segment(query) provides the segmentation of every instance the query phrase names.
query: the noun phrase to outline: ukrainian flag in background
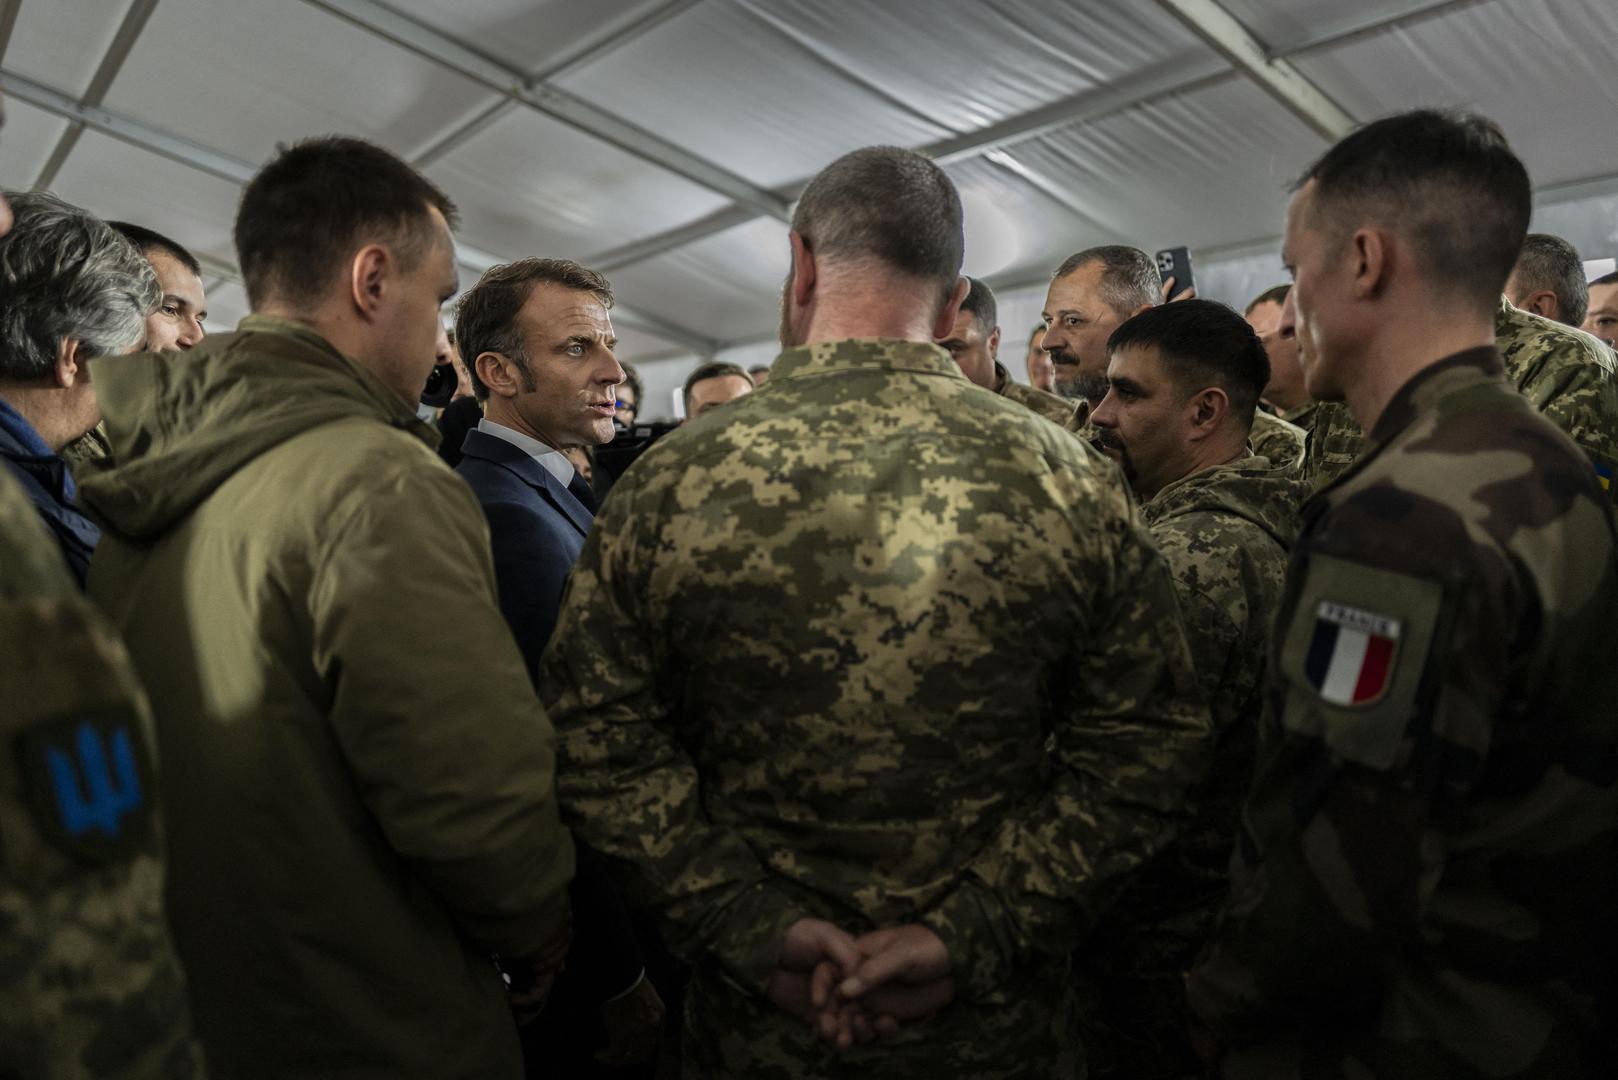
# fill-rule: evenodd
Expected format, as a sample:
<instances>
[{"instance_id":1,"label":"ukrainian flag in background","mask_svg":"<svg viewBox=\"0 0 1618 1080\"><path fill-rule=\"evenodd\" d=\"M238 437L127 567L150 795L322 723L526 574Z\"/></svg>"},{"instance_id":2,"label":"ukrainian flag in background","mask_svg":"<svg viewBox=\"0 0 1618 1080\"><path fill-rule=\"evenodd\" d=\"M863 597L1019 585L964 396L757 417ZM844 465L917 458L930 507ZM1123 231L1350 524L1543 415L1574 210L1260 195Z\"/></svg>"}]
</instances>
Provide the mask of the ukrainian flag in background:
<instances>
[{"instance_id":1,"label":"ukrainian flag in background","mask_svg":"<svg viewBox=\"0 0 1618 1080\"><path fill-rule=\"evenodd\" d=\"M1611 484L1614 470L1610 464L1604 464L1599 462L1595 464L1595 470L1603 490L1611 494Z\"/></svg>"}]
</instances>

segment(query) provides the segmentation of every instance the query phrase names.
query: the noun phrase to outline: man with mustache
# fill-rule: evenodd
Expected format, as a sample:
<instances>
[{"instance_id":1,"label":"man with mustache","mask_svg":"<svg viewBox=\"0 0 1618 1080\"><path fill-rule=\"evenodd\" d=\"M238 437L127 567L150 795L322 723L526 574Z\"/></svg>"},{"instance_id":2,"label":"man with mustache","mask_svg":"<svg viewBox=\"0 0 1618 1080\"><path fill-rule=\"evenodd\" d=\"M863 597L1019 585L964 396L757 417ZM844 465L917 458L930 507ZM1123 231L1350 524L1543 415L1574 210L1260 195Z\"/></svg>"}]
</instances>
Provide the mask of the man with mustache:
<instances>
[{"instance_id":1,"label":"man with mustache","mask_svg":"<svg viewBox=\"0 0 1618 1080\"><path fill-rule=\"evenodd\" d=\"M1150 530L1172 569L1200 686L1211 708L1216 737L1190 799L1199 807L1193 824L1137 878L1076 955L1082 981L1094 994L1083 1014L1092 1078L1163 1080L1196 1074L1199 1065L1185 1034L1182 980L1210 929L1227 889L1226 867L1241 799L1252 769L1270 627L1279 608L1288 552L1298 528L1298 508L1306 490L1291 461L1273 462L1252 452L1248 435L1270 371L1262 343L1239 314L1213 301L1192 299L1151 308L1122 323L1107 340L1109 390L1092 415L1103 449L1123 465Z\"/></svg>"}]
</instances>

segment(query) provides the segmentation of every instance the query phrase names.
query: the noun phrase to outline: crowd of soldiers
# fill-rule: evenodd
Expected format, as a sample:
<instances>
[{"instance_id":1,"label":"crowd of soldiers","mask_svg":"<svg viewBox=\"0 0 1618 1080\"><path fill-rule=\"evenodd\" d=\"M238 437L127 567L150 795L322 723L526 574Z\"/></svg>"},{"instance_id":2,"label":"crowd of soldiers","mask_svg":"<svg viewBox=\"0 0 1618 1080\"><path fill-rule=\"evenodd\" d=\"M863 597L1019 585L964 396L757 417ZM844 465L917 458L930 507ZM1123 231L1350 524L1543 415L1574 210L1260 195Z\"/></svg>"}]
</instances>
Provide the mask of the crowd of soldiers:
<instances>
[{"instance_id":1,"label":"crowd of soldiers","mask_svg":"<svg viewBox=\"0 0 1618 1080\"><path fill-rule=\"evenodd\" d=\"M568 259L532 258L492 269L458 302L452 347L439 308L458 292L451 198L388 151L335 136L285 146L244 190L233 235L252 311L234 333L202 337L197 263L174 242L35 194L12 196L0 248L0 631L7 753L0 772L0 1075L24 1077L464 1077L682 1075L698 1078L1606 1078L1617 1074L1618 667L1605 662L1618 611L1612 469L1618 462L1618 360L1588 332L1556 238L1529 237L1530 178L1492 121L1423 109L1362 126L1310 166L1286 203L1283 260L1292 279L1238 311L1176 290L1135 247L1089 247L1055 268L1023 385L1002 364L995 296L962 268L962 204L947 173L916 152L878 146L840 157L808 184L792 214L778 356L765 374L709 365L686 383L689 423L650 446L601 499L583 471L641 397L614 353L609 282ZM447 468L422 390L438 367L470 397Z\"/></svg>"}]
</instances>

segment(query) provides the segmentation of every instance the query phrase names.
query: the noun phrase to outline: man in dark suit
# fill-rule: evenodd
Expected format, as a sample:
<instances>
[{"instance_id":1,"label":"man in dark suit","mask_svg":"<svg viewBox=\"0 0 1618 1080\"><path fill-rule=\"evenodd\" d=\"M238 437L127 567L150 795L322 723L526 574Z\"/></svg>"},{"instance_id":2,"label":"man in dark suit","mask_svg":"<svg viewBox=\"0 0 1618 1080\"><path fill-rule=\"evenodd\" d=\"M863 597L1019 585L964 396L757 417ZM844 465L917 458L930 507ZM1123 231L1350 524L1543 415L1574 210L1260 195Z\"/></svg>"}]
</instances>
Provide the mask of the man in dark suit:
<instances>
[{"instance_id":1,"label":"man in dark suit","mask_svg":"<svg viewBox=\"0 0 1618 1080\"><path fill-rule=\"evenodd\" d=\"M592 522L595 498L562 451L609 442L613 436L616 391L625 374L612 352L615 339L608 314L613 298L607 281L595 272L567 260L528 259L490 269L462 300L457 311L456 340L486 414L465 437L458 471L474 492L488 518L501 607L533 674L555 624L564 584ZM572 894L576 934L566 968L543 1015L523 1036L530 1076L623 1076L603 1068L644 1062L655 1054L664 1005L649 980L628 912L600 859L581 849Z\"/></svg>"}]
</instances>

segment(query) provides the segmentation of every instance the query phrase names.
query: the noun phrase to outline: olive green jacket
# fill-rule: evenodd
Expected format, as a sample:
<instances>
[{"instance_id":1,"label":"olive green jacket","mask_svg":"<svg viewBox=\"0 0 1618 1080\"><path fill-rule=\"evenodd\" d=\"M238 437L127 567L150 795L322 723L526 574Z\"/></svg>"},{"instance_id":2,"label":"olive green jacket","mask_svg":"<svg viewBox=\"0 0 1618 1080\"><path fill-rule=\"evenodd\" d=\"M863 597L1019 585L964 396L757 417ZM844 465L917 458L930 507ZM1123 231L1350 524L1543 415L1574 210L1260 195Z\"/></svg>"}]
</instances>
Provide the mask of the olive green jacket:
<instances>
[{"instance_id":1,"label":"olive green jacket","mask_svg":"<svg viewBox=\"0 0 1618 1080\"><path fill-rule=\"evenodd\" d=\"M564 927L572 851L553 799L553 736L499 609L484 518L469 490L432 452L433 435L406 404L307 328L256 316L187 353L108 360L96 373L116 465L86 471L80 497L105 528L89 587L122 632L153 702L166 783L169 914L191 985L198 1032L217 1077L518 1077L522 1066L516 1034L491 954L536 954Z\"/></svg>"}]
</instances>

